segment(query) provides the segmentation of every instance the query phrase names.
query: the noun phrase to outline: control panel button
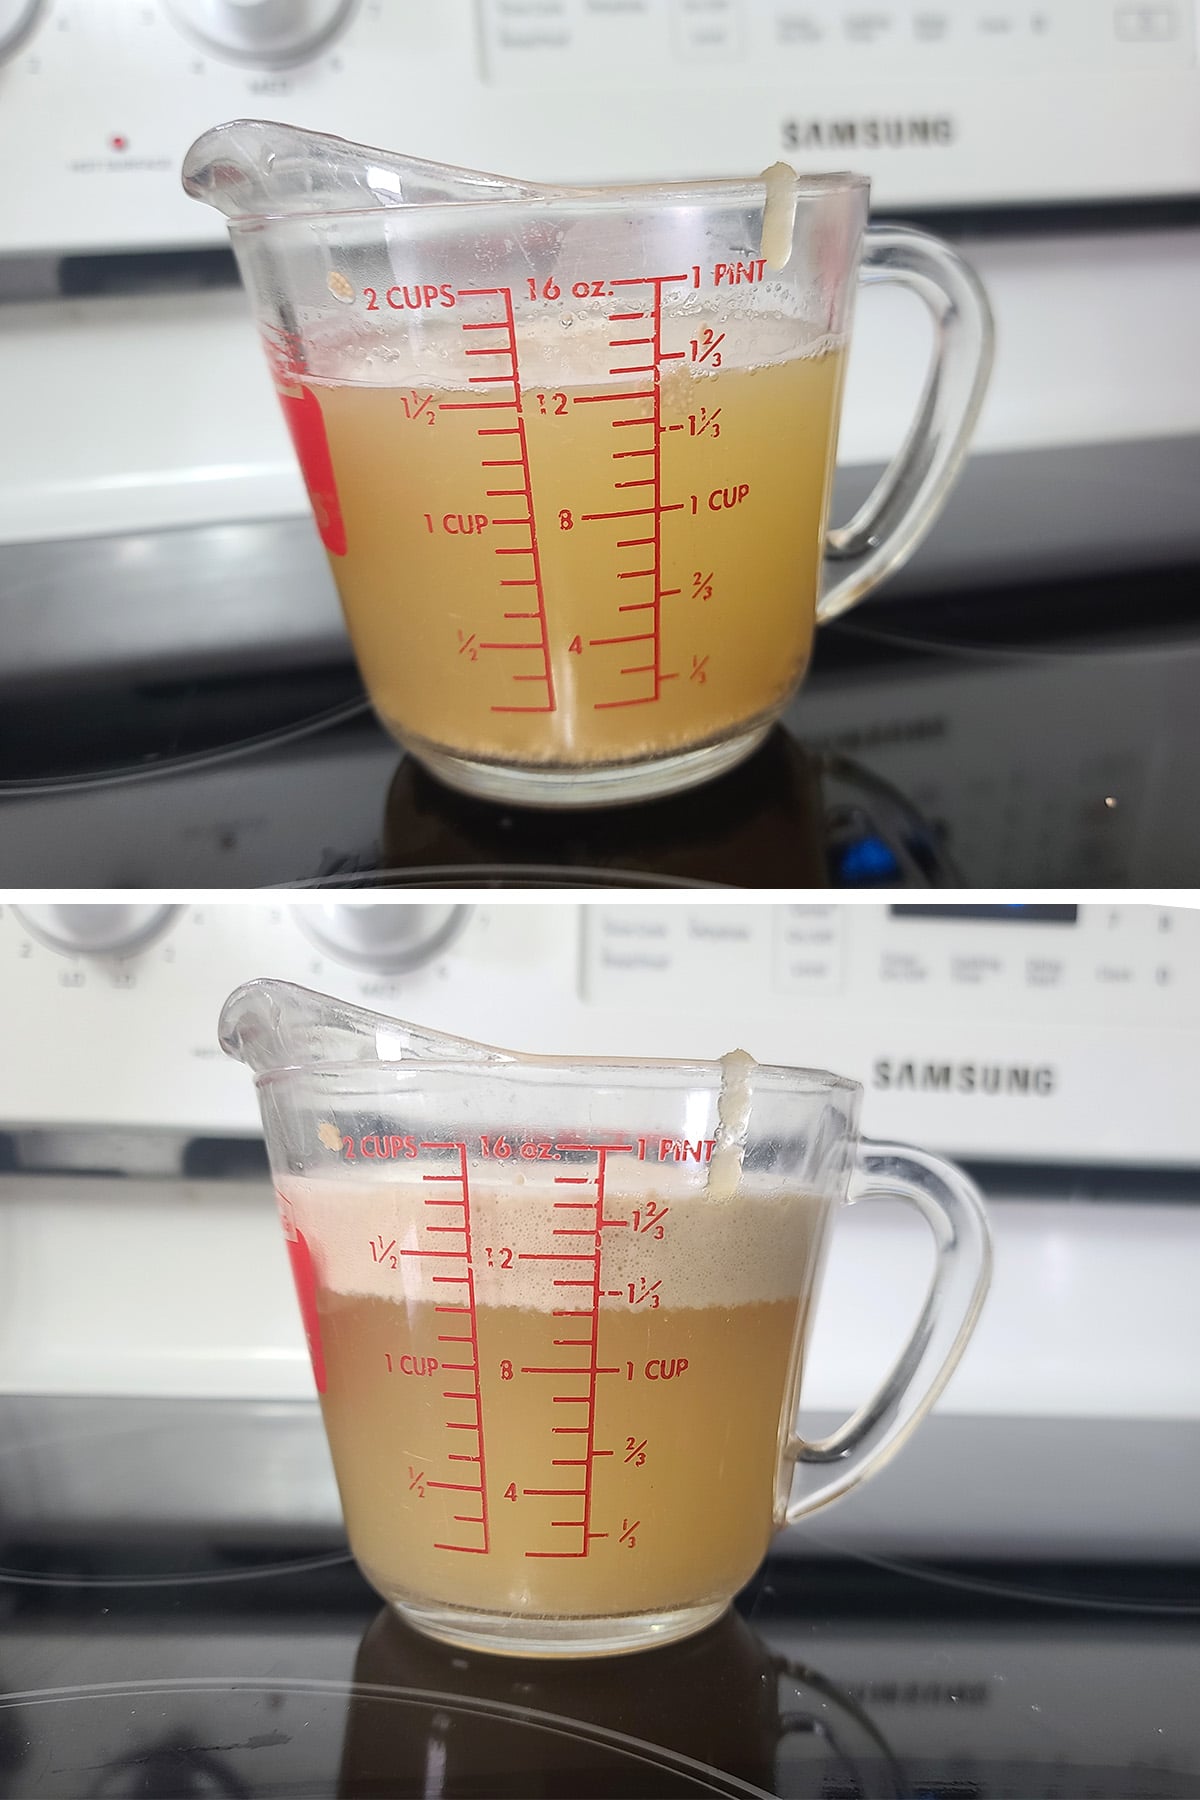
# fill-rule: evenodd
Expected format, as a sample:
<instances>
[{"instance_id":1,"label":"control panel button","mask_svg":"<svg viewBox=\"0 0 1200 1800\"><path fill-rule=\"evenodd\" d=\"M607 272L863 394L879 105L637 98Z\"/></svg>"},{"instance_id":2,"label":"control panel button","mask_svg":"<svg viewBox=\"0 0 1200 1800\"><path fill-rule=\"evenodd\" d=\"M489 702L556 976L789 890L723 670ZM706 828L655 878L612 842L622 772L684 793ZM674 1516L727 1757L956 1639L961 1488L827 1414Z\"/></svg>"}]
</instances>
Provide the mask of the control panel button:
<instances>
[{"instance_id":1,"label":"control panel button","mask_svg":"<svg viewBox=\"0 0 1200 1800\"><path fill-rule=\"evenodd\" d=\"M402 973L428 962L445 949L462 928L471 910L467 905L416 903L403 905L378 903L357 905L335 904L296 907L292 913L302 933L321 950L346 967L378 974Z\"/></svg>"},{"instance_id":2,"label":"control panel button","mask_svg":"<svg viewBox=\"0 0 1200 1800\"><path fill-rule=\"evenodd\" d=\"M1115 13L1115 29L1117 38L1124 42L1155 43L1171 42L1181 35L1182 25L1179 7L1175 4L1122 4L1117 6Z\"/></svg>"},{"instance_id":3,"label":"control panel button","mask_svg":"<svg viewBox=\"0 0 1200 1800\"><path fill-rule=\"evenodd\" d=\"M33 935L46 946L63 954L121 956L142 949L166 930L180 909L170 905L119 903L65 903L16 907L14 911Z\"/></svg>"},{"instance_id":4,"label":"control panel button","mask_svg":"<svg viewBox=\"0 0 1200 1800\"><path fill-rule=\"evenodd\" d=\"M743 48L742 25L740 0L674 0L674 34L680 53L685 60L738 57Z\"/></svg>"},{"instance_id":5,"label":"control panel button","mask_svg":"<svg viewBox=\"0 0 1200 1800\"><path fill-rule=\"evenodd\" d=\"M0 59L4 59L17 50L33 28L43 10L43 0L0 0Z\"/></svg>"},{"instance_id":6,"label":"control panel button","mask_svg":"<svg viewBox=\"0 0 1200 1800\"><path fill-rule=\"evenodd\" d=\"M264 66L285 66L310 58L326 45L349 20L356 0L166 0L167 15L214 55L235 62Z\"/></svg>"},{"instance_id":7,"label":"control panel button","mask_svg":"<svg viewBox=\"0 0 1200 1800\"><path fill-rule=\"evenodd\" d=\"M783 990L790 994L832 994L841 986L844 925L844 911L839 907L795 903L776 909L775 964L776 977Z\"/></svg>"}]
</instances>

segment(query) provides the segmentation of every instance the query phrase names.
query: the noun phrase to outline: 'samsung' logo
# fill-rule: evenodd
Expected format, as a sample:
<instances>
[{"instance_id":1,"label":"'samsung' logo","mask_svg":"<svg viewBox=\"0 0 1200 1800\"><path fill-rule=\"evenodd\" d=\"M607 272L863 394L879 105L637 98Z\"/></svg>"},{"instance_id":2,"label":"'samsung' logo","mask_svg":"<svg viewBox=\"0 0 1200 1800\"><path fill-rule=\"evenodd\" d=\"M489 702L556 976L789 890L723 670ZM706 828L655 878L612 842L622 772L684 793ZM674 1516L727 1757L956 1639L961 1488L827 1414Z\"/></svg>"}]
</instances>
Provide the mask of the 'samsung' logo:
<instances>
[{"instance_id":1,"label":"'samsung' logo","mask_svg":"<svg viewBox=\"0 0 1200 1800\"><path fill-rule=\"evenodd\" d=\"M1058 1077L1053 1065L1024 1065L961 1061L921 1061L880 1058L873 1065L872 1086L880 1090L1023 1097L1047 1097L1055 1093Z\"/></svg>"},{"instance_id":2,"label":"'samsung' logo","mask_svg":"<svg viewBox=\"0 0 1200 1800\"><path fill-rule=\"evenodd\" d=\"M950 147L958 136L957 123L950 115L892 116L875 115L855 118L810 118L785 120L781 129L784 148L807 150L933 148Z\"/></svg>"}]
</instances>

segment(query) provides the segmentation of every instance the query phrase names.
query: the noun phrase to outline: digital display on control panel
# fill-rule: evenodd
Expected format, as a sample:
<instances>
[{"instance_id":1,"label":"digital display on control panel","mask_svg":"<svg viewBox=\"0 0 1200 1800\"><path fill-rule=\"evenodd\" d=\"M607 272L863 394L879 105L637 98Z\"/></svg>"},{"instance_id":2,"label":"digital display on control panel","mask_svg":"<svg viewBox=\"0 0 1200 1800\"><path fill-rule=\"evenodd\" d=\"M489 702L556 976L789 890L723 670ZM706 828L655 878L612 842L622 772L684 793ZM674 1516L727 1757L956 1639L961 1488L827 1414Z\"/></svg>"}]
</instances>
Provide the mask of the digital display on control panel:
<instances>
[{"instance_id":1,"label":"digital display on control panel","mask_svg":"<svg viewBox=\"0 0 1200 1800\"><path fill-rule=\"evenodd\" d=\"M1073 925L1078 922L1078 906L1069 904L975 904L947 905L915 903L890 905L889 910L890 917L912 917L957 920L979 920L1004 922Z\"/></svg>"}]
</instances>

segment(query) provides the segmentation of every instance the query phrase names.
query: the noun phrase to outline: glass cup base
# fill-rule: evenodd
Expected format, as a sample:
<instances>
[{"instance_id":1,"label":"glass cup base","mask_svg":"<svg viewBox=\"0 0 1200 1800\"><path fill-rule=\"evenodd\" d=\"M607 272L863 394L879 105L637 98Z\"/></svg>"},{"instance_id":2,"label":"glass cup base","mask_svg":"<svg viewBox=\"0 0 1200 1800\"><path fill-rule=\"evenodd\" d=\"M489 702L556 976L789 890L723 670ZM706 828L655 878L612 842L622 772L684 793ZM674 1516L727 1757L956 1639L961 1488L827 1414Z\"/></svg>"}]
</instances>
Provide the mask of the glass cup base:
<instances>
[{"instance_id":1,"label":"glass cup base","mask_svg":"<svg viewBox=\"0 0 1200 1800\"><path fill-rule=\"evenodd\" d=\"M411 751L433 776L451 789L493 802L534 808L579 809L651 800L702 785L742 762L762 744L772 726L769 722L714 744L670 755L625 764L565 766L507 765L461 757L423 745Z\"/></svg>"},{"instance_id":2,"label":"glass cup base","mask_svg":"<svg viewBox=\"0 0 1200 1800\"><path fill-rule=\"evenodd\" d=\"M524 1617L445 1606L430 1606L392 1600L391 1604L402 1619L420 1633L454 1647L503 1655L538 1658L580 1658L628 1654L675 1642L703 1631L723 1616L732 1602L725 1600L666 1611L595 1617Z\"/></svg>"}]
</instances>

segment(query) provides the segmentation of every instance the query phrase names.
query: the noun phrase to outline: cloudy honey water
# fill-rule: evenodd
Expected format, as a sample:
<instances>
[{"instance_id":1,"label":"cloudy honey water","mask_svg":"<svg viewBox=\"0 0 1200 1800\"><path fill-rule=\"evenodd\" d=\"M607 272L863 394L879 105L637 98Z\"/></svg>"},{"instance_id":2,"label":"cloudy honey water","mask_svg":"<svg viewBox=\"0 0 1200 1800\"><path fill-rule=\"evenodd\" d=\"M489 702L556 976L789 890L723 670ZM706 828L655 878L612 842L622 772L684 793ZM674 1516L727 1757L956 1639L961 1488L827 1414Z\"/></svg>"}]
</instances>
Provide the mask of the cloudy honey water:
<instances>
[{"instance_id":1,"label":"cloudy honey water","mask_svg":"<svg viewBox=\"0 0 1200 1800\"><path fill-rule=\"evenodd\" d=\"M811 647L843 371L841 347L815 345L807 355L732 358L718 328L692 321L678 360L659 364L660 376L607 374L613 354L645 367L644 323L630 317L626 348L566 360L525 354L518 391L486 372L512 370L501 340L484 328L472 344L479 387L438 379L439 357L427 356L432 375L410 387L324 382L311 384L322 414L344 536L331 562L360 666L380 716L402 740L459 756L527 765L612 764L717 743L770 717L804 675ZM600 360L603 382L582 386L568 374Z\"/></svg>"},{"instance_id":2,"label":"cloudy honey water","mask_svg":"<svg viewBox=\"0 0 1200 1800\"><path fill-rule=\"evenodd\" d=\"M472 1181L474 1307L451 1259L401 1254L426 1243L428 1186L298 1182L287 1188L286 1207L311 1256L324 1415L352 1548L368 1577L385 1597L528 1616L596 1617L685 1607L725 1598L749 1578L765 1553L773 1524L778 1455L825 1217L824 1203L802 1195L712 1200L701 1189L682 1201L632 1192L610 1199L611 1215L629 1222L605 1233L597 1284L589 1231L564 1239L563 1185L484 1192ZM577 1262L564 1260L563 1243L582 1243Z\"/></svg>"}]
</instances>

